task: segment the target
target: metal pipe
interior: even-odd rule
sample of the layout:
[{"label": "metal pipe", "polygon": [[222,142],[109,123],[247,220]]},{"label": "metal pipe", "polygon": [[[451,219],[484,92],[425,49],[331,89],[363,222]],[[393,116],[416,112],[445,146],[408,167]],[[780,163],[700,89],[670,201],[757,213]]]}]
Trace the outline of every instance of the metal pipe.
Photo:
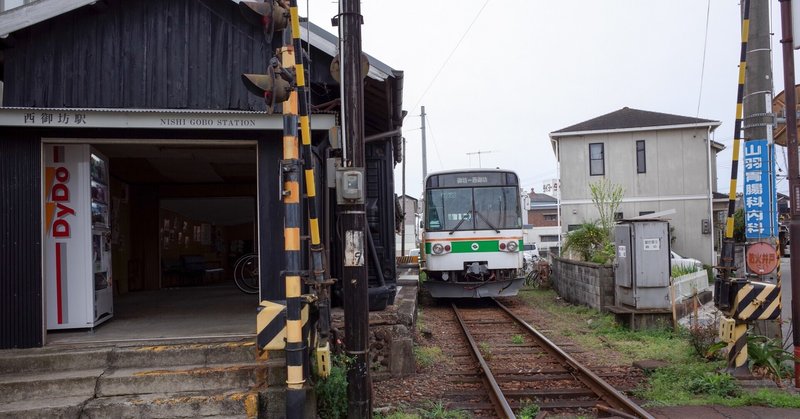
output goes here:
[{"label": "metal pipe", "polygon": [[402,128],[397,128],[397,129],[377,134],[365,137],[364,140],[365,144],[386,138],[391,138],[396,137],[402,135]]},{"label": "metal pipe", "polygon": [[789,229],[790,239],[790,264],[792,291],[791,301],[792,307],[792,328],[795,363],[795,387],[800,389],[800,265],[800,201],[800,174],[798,168],[798,148],[795,77],[791,11],[791,0],[779,0],[781,7],[782,39],[781,38],[783,56],[786,117],[787,126],[788,172],[790,199],[791,217]]}]

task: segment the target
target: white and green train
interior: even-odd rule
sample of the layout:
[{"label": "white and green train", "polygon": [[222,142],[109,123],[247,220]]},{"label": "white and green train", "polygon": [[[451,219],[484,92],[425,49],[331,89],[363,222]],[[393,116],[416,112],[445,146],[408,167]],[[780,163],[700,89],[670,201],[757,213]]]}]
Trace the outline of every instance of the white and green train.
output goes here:
[{"label": "white and green train", "polygon": [[429,175],[425,181],[425,213],[421,249],[421,267],[427,278],[424,284],[433,298],[475,298],[516,295],[524,281],[522,248],[523,244],[522,217],[520,202],[519,178],[515,173],[507,170],[481,169],[437,172]]}]

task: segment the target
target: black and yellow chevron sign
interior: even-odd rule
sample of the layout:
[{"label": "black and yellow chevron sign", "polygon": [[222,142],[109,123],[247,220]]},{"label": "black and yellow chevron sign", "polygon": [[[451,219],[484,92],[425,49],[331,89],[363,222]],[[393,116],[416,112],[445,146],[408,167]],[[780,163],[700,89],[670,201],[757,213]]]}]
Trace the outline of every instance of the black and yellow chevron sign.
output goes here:
[{"label": "black and yellow chevron sign", "polygon": [[765,320],[770,320],[777,319],[781,313],[781,288],[773,284],[755,281],[747,281],[737,292],[732,305],[733,313],[733,317],[742,321]]},{"label": "black and yellow chevron sign", "polygon": [[[259,348],[263,350],[281,350],[285,349],[286,343],[286,306],[283,301],[273,301],[263,300],[260,304],[260,310],[257,316],[257,343]],[[309,310],[308,305],[303,305],[301,313],[301,318],[303,327],[307,324],[309,316]]]}]

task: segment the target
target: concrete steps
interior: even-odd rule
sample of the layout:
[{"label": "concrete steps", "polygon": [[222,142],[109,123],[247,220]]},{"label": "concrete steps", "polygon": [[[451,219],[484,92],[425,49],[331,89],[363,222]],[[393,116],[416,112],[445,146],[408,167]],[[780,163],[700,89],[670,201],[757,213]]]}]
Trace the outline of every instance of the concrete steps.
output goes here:
[{"label": "concrete steps", "polygon": [[6,351],[0,351],[0,418],[54,417],[62,418],[139,417],[157,418],[178,417],[256,417],[259,407],[259,396],[256,387],[265,381],[281,381],[279,375],[285,371],[282,359],[271,360],[265,364],[257,364],[255,360],[255,347],[252,341],[134,346],[121,346],[90,348],[52,348]]}]

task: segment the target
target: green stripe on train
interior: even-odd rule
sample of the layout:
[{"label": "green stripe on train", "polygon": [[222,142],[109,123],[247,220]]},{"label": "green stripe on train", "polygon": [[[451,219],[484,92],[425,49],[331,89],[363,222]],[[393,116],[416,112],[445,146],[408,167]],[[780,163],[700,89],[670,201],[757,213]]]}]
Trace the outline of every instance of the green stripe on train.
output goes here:
[{"label": "green stripe on train", "polygon": [[[450,242],[452,248],[450,253],[471,253],[494,252],[499,252],[499,240],[479,240],[477,241],[464,241]],[[426,242],[425,247],[425,254],[432,254],[432,242]],[[520,251],[523,247],[523,241],[519,240],[518,244]]]}]

